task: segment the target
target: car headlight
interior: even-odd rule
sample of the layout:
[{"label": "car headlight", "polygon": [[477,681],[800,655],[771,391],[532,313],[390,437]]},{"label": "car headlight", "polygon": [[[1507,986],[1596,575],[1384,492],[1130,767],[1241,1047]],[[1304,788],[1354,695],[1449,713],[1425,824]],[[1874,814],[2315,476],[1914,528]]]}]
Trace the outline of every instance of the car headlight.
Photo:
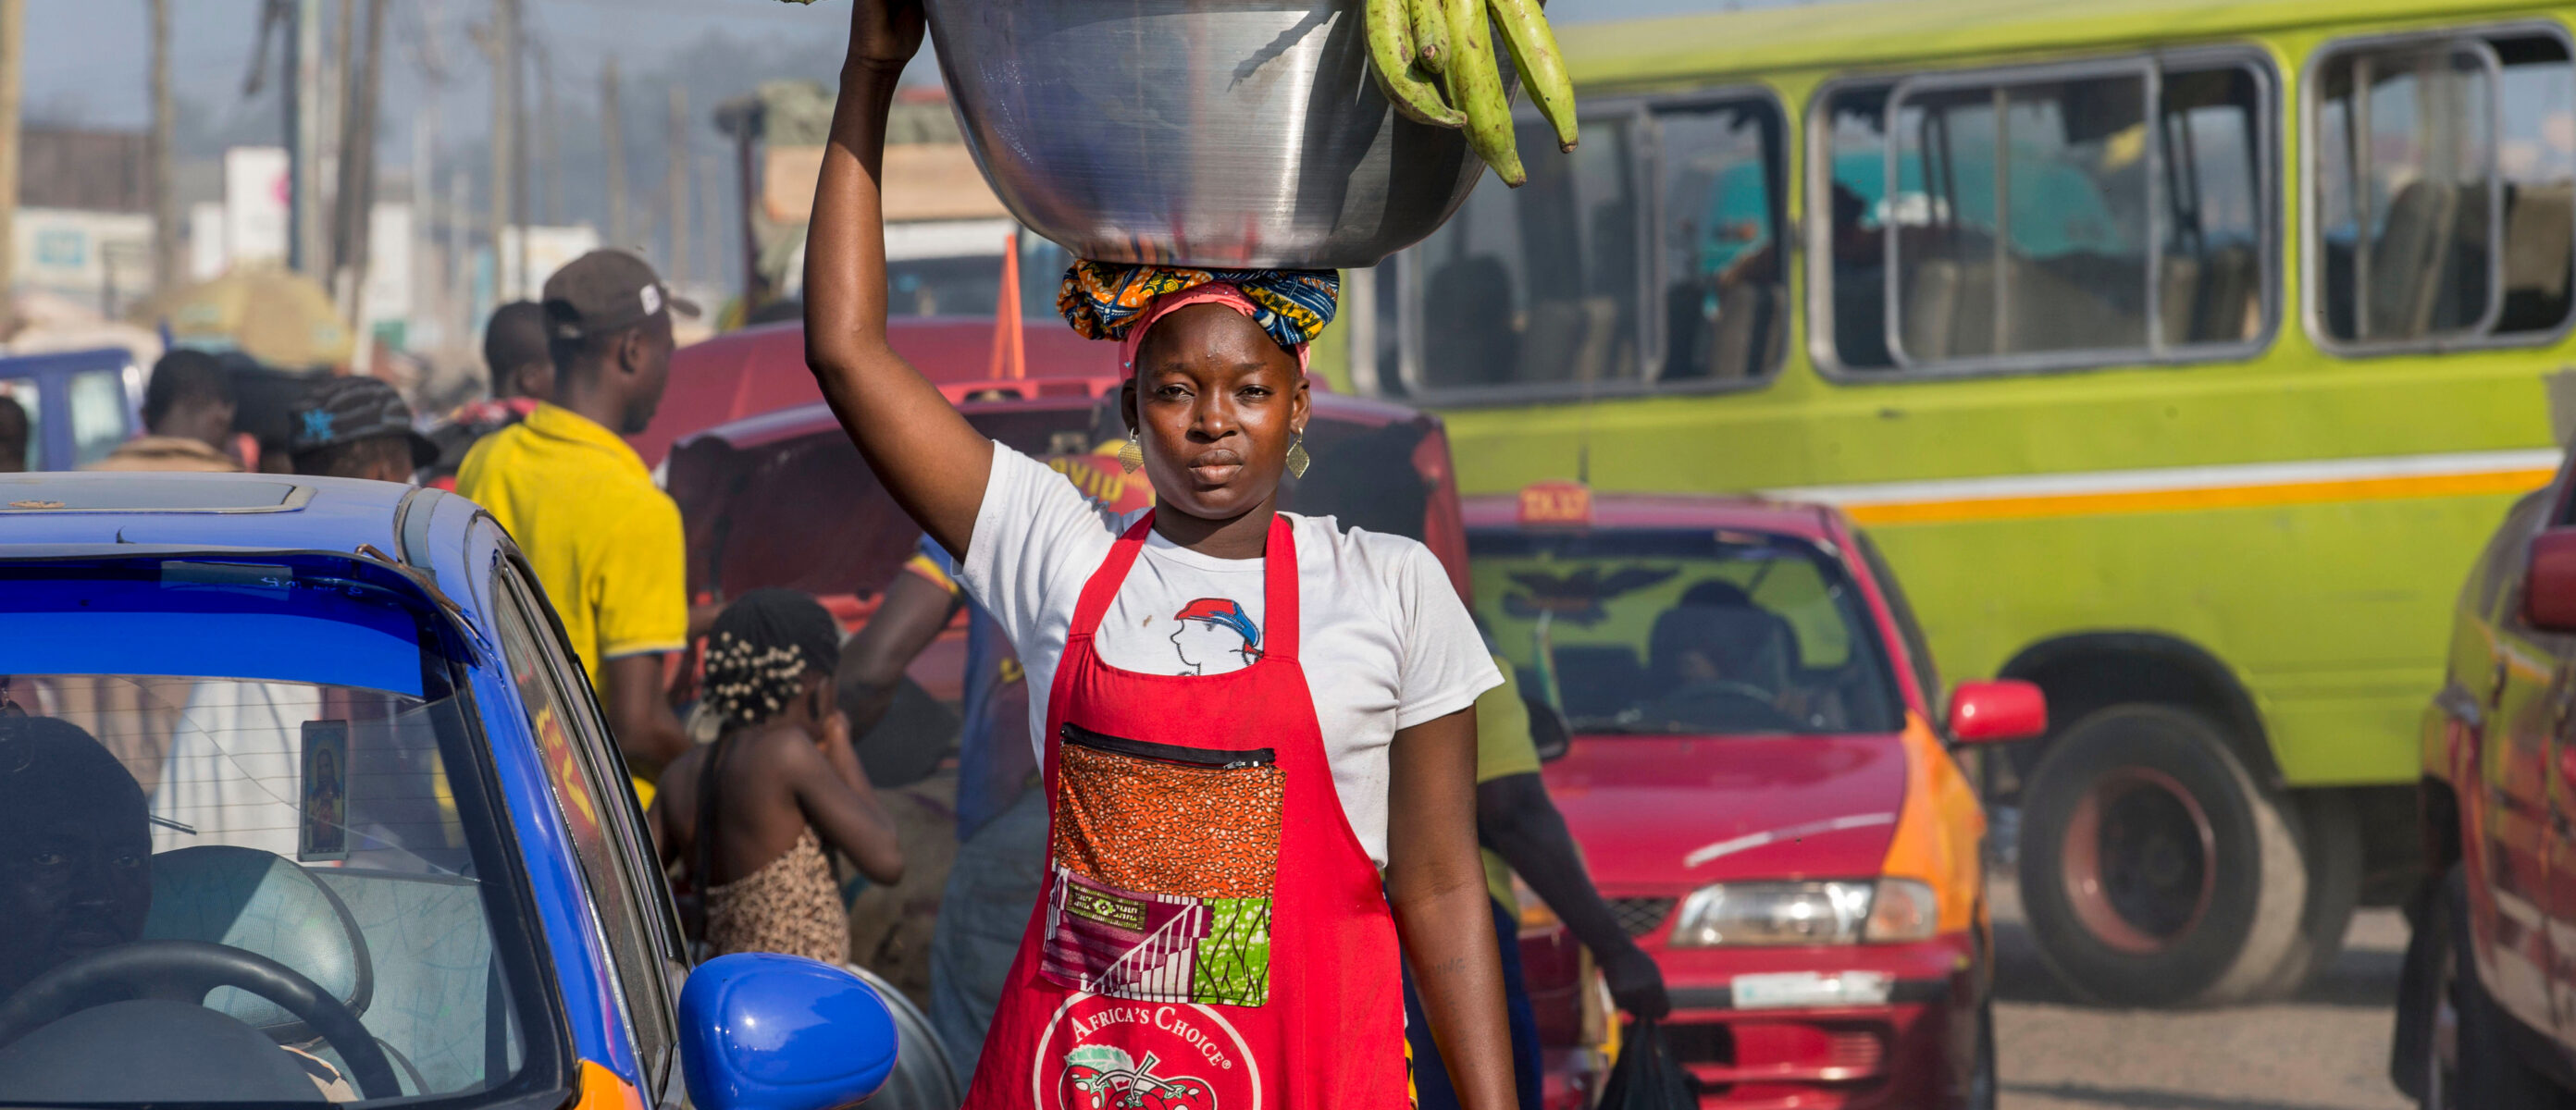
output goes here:
[{"label": "car headlight", "polygon": [[1912,880],[1886,879],[1874,881],[1764,882],[1715,884],[1693,892],[1680,906],[1668,944],[1675,947],[1822,945],[1919,940],[1933,936],[1938,928],[1937,902],[1929,886]]}]

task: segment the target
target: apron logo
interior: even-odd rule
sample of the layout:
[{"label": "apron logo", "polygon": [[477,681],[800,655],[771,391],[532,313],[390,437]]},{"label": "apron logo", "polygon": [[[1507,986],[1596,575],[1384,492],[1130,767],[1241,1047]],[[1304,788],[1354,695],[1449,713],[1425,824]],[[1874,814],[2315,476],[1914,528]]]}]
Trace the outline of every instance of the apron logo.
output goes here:
[{"label": "apron logo", "polygon": [[1191,1004],[1142,1004],[1078,993],[1065,1001],[1042,1035],[1031,1076],[1034,1100],[1039,1110],[1261,1110],[1259,1068],[1239,1034],[1214,1008]]}]

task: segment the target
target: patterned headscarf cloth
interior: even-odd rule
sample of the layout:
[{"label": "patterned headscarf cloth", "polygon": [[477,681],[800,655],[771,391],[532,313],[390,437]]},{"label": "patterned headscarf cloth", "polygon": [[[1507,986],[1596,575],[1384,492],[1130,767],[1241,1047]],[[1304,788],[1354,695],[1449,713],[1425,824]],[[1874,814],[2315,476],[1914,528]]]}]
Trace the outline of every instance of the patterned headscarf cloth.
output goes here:
[{"label": "patterned headscarf cloth", "polygon": [[1281,347],[1299,356],[1301,368],[1307,361],[1307,345],[1332,321],[1337,309],[1340,275],[1332,270],[1207,269],[1152,266],[1079,260],[1069,267],[1059,291],[1058,308],[1075,332],[1089,339],[1122,341],[1122,372],[1132,373],[1133,352],[1154,320],[1185,303],[1211,301],[1225,303],[1253,320]]}]

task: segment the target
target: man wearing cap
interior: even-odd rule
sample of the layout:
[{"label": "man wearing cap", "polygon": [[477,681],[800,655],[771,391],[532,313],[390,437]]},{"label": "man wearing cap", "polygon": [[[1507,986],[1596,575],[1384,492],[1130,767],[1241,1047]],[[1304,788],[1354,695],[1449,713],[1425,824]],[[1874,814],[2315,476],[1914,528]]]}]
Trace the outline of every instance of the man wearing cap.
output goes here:
[{"label": "man wearing cap", "polygon": [[392,385],[372,377],[328,378],[316,384],[305,400],[290,412],[288,449],[297,474],[409,483],[415,472],[436,459],[437,446],[414,427],[412,411]]},{"label": "man wearing cap", "polygon": [[687,749],[687,735],[663,698],[664,655],[684,648],[689,625],[682,523],[676,504],[657,487],[640,457],[619,436],[644,430],[663,395],[673,343],[672,311],[696,317],[697,306],[672,295],[648,263],[626,251],[598,249],[569,263],[547,281],[542,296],[555,375],[552,398],[515,424],[482,438],[467,455],[457,477],[457,491],[491,511],[524,550],[600,697],[610,725],[628,758],[657,766]]}]

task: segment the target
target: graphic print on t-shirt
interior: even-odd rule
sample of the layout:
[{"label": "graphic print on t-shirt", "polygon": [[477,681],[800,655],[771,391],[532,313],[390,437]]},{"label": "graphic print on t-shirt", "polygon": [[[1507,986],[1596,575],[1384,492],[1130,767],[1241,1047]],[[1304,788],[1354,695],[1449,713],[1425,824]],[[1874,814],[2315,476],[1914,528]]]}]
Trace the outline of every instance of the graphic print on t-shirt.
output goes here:
[{"label": "graphic print on t-shirt", "polygon": [[1179,659],[1181,676],[1225,674],[1245,668],[1260,657],[1260,630],[1237,602],[1223,598],[1199,598],[1188,603],[1174,616],[1178,626],[1170,637]]}]

